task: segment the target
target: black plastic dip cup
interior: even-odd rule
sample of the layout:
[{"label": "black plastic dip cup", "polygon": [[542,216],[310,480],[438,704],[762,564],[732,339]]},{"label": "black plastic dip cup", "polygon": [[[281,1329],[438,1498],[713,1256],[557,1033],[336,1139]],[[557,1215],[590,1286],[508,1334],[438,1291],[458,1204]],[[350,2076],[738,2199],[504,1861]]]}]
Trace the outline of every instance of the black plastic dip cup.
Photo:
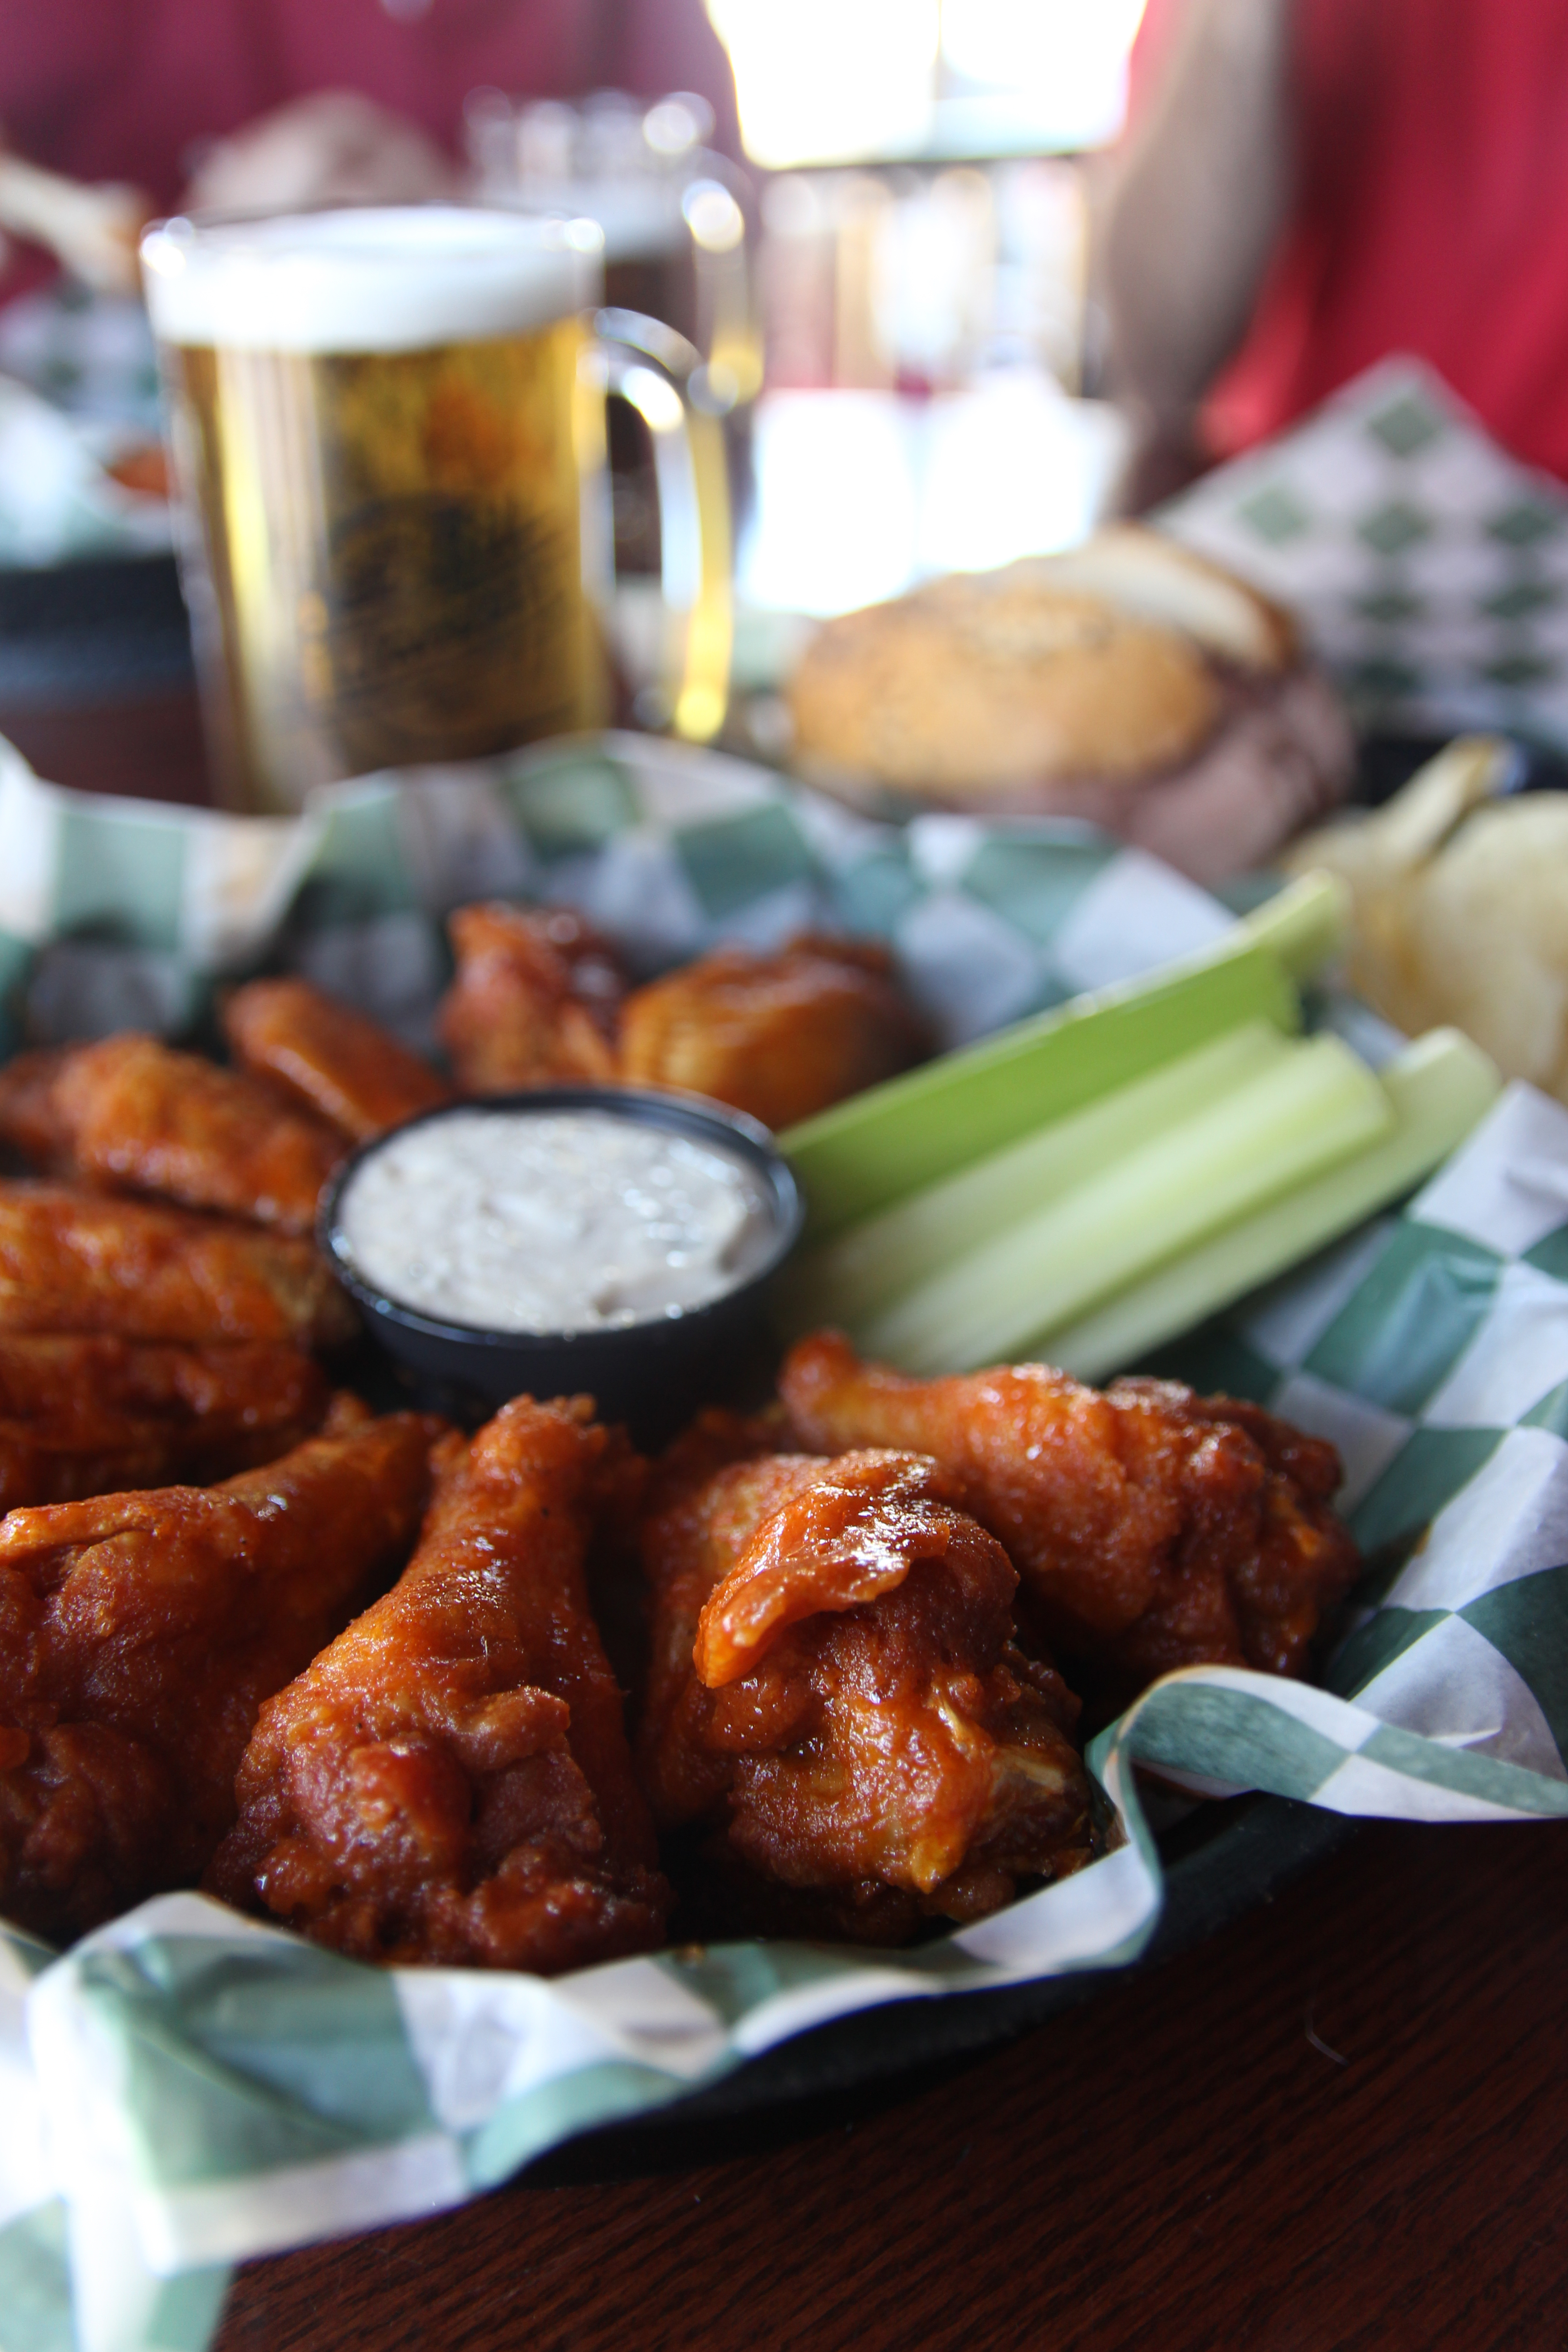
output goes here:
[{"label": "black plastic dip cup", "polygon": [[[466,1098],[417,1115],[359,1148],[340,1168],[323,1196],[318,1224],[320,1244],[378,1342],[410,1374],[425,1401],[465,1418],[482,1417],[513,1396],[592,1395],[603,1419],[625,1423],[642,1444],[662,1444],[704,1402],[745,1403],[772,1344],[763,1305],[766,1286],[800,1235],[805,1208],[793,1173],[760,1122],[702,1099],[661,1091],[601,1087],[563,1087]],[[554,1332],[500,1330],[441,1319],[389,1294],[362,1274],[350,1253],[341,1223],[342,1203],[360,1168],[397,1136],[457,1114],[534,1115],[590,1110],[686,1138],[739,1161],[757,1184],[773,1227],[765,1248],[731,1287],[699,1305],[629,1324]]]}]

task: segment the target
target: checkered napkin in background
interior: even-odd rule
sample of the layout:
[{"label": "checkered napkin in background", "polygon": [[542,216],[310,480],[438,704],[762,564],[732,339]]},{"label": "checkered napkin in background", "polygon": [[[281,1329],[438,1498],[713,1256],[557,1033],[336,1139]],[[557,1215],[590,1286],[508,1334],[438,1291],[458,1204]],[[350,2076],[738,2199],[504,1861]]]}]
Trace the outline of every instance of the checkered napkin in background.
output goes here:
[{"label": "checkered napkin in background", "polygon": [[1503,452],[1447,386],[1422,362],[1402,357],[1382,362],[1332,397],[1296,428],[1214,471],[1160,510],[1157,520],[1175,536],[1270,592],[1302,619],[1312,648],[1339,679],[1362,727],[1434,733],[1474,729],[1506,731],[1568,749],[1568,489]]},{"label": "checkered napkin in background", "polygon": [[38,567],[89,558],[129,557],[166,551],[172,543],[171,516],[165,501],[128,492],[102,468],[129,447],[158,440],[161,427],[155,353],[144,310],[137,300],[93,296],[64,281],[60,286],[22,298],[0,310],[0,566]]},{"label": "checkered napkin in background", "polygon": [[[1517,1087],[1403,1216],[1385,1218],[1190,1342],[1169,1368],[1258,1397],[1341,1444],[1373,1584],[1324,1690],[1216,1668],[1169,1676],[1094,1744],[1089,1758],[1127,1840],[1079,1875],[909,1953],[749,1943],[619,1963],[548,1981],[501,1973],[367,1969],[188,1894],[158,1898],[57,1958],[16,1932],[0,1934],[0,2352],[199,2352],[216,2326],[228,2265],[248,2255],[442,2208],[485,2189],[575,2130],[653,2109],[808,2026],[870,2006],[1121,1964],[1142,1949],[1159,1912],[1161,1866],[1131,1781],[1135,1757],[1205,1788],[1270,1790],[1348,1811],[1421,1819],[1531,1819],[1568,1810],[1568,1111]],[[536,751],[479,771],[377,778],[331,791],[294,824],[93,802],[41,786],[13,754],[0,758],[0,973],[18,1034],[67,1037],[136,1021],[181,1032],[216,978],[272,954],[422,1034],[443,976],[439,913],[480,892],[550,896],[584,906],[644,971],[728,935],[766,944],[809,922],[886,935],[950,1041],[1199,946],[1226,928],[1225,910],[1149,859],[1080,831],[930,819],[903,832],[867,824],[735,761],[613,736]]]},{"label": "checkered napkin in background", "polygon": [[47,287],[8,303],[0,313],[0,370],[70,415],[132,429],[155,440],[162,430],[156,349],[144,305],[135,297],[97,294],[67,276]]}]

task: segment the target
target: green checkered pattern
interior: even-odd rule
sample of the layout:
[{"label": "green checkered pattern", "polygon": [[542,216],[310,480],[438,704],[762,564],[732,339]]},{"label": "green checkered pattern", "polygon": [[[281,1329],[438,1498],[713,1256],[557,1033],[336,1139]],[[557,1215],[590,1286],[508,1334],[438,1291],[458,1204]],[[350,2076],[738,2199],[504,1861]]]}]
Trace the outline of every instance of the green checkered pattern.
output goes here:
[{"label": "green checkered pattern", "polygon": [[7,304],[0,315],[0,370],[70,415],[132,428],[156,438],[161,422],[156,352],[144,305],[135,298],[95,294],[76,281],[66,278]]},{"label": "green checkered pattern", "polygon": [[173,526],[166,504],[127,492],[102,469],[116,456],[159,436],[160,421],[153,350],[141,304],[51,293],[26,297],[0,310],[0,565],[41,566],[88,557],[130,556],[169,549]]},{"label": "green checkered pattern", "polygon": [[756,766],[643,737],[613,734],[546,746],[509,761],[370,778],[321,792],[299,820],[254,820],[59,793],[0,746],[0,999],[16,1041],[52,1042],[134,1024],[177,1034],[198,1021],[213,980],[275,956],[421,1041],[447,972],[442,919],[450,907],[479,896],[517,896],[574,904],[618,942],[637,972],[649,974],[727,938],[766,949],[809,927],[886,938],[942,1041],[951,1045],[1214,940],[1231,919],[1203,892],[1152,858],[1082,828],[1041,823],[1005,827],[935,815],[906,828],[864,821]]},{"label": "green checkered pattern", "polygon": [[1438,1738],[1470,1768],[1484,1759],[1563,1784],[1568,1748],[1568,1112],[1529,1087],[1512,1087],[1464,1151],[1427,1185],[1401,1218],[1380,1220],[1176,1353],[1174,1362],[1194,1381],[1249,1396],[1337,1444],[1347,1471],[1341,1503],[1369,1563],[1364,1608],[1330,1670],[1331,1687],[1402,1732]]},{"label": "green checkered pattern", "polygon": [[[1363,1608],[1322,1690],[1217,1668],[1169,1676],[1092,1746],[1089,1759],[1122,1841],[1089,1870],[921,1949],[894,1955],[756,1942],[619,1963],[548,1982],[503,1973],[368,1969],[187,1894],[159,1898],[58,1958],[0,1928],[0,2352],[200,2352],[216,2326],[229,2265],[249,2255],[437,2210],[485,2189],[574,2132],[657,2108],[797,2032],[863,2008],[1125,1964],[1142,1950],[1159,1916],[1161,1868],[1132,1780],[1139,1758],[1200,1790],[1262,1788],[1352,1812],[1427,1820],[1529,1819],[1568,1810],[1568,1111],[1518,1087],[1402,1217],[1384,1219],[1187,1343],[1173,1370],[1267,1401],[1342,1447],[1352,1520],[1372,1560]],[[1123,975],[1214,936],[1225,912],[1148,861],[1085,835],[931,819],[904,834],[864,823],[732,761],[614,736],[460,775],[425,773],[339,788],[291,826],[74,801],[0,763],[0,971],[31,1034],[68,1034],[157,1015],[179,1028],[216,974],[275,953],[419,1031],[442,978],[439,911],[479,892],[530,892],[583,904],[645,969],[728,935],[767,943],[810,921],[886,935],[949,1035],[971,1034],[1074,985]]]},{"label": "green checkered pattern", "polygon": [[1296,611],[1365,724],[1424,730],[1499,728],[1568,747],[1568,490],[1508,457],[1429,368],[1404,357],[1383,362],[1337,394],[1295,429],[1215,471],[1161,511],[1160,522],[1195,549],[1252,578]]}]

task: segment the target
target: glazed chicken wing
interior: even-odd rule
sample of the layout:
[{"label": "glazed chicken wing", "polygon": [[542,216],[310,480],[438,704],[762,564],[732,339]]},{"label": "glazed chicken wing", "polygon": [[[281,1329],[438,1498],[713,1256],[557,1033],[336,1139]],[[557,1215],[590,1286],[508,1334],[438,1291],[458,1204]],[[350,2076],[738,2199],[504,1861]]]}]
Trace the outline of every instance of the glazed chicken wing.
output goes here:
[{"label": "glazed chicken wing", "polygon": [[1245,1665],[1278,1674],[1301,1673],[1322,1615],[1347,1592],[1359,1567],[1354,1543],[1330,1507],[1342,1475],[1334,1450],[1253,1406],[1152,1380],[1120,1380],[1102,1394],[1042,1365],[1024,1365],[924,1382],[858,1360],[843,1338],[826,1332],[800,1341],[785,1362],[779,1387],[802,1443],[826,1454],[852,1445],[908,1445],[930,1452],[955,1479],[967,1507],[1007,1546],[1044,1632],[1079,1681],[1118,1705],[1163,1672],[1201,1662]]},{"label": "glazed chicken wing", "polygon": [[194,1881],[235,1816],[234,1777],[262,1701],[311,1658],[412,1540],[426,1492],[429,1446],[439,1424],[410,1413],[375,1421],[355,1406],[281,1460],[208,1489],[178,1486],[12,1512],[0,1526],[0,1913],[47,1937],[68,1937],[159,1890]]},{"label": "glazed chicken wing", "polygon": [[356,1143],[364,1142],[410,1117],[451,1099],[451,1089],[431,1066],[377,1023],[296,977],[255,981],[237,990],[224,1007],[223,1026],[234,1058],[244,1069],[271,1083]]},{"label": "glazed chicken wing", "polygon": [[437,1026],[463,1090],[482,1095],[548,1084],[612,1082],[616,1076],[616,1025],[626,981],[614,951],[583,918],[565,908],[529,908],[494,901],[458,908],[448,919],[448,930],[457,963],[456,977],[440,1007]]},{"label": "glazed chicken wing", "polygon": [[44,1183],[0,1182],[0,1331],[115,1333],[128,1339],[202,1342],[249,1339],[339,1345],[360,1328],[353,1308],[311,1243],[184,1211]]},{"label": "glazed chicken wing", "polygon": [[120,1189],[162,1196],[191,1207],[220,1210],[300,1234],[311,1230],[321,1190],[343,1154],[342,1139],[321,1122],[293,1109],[257,1080],[137,1033],[123,1033],[87,1045],[42,1055],[25,1055],[0,1075],[0,1136],[59,1172]]},{"label": "glazed chicken wing", "polygon": [[1023,1654],[1013,1638],[1016,1575],[999,1544],[955,1504],[955,1488],[925,1455],[867,1449],[831,1461],[769,1454],[712,1469],[712,1427],[668,1459],[644,1536],[651,1597],[652,1660],[639,1754],[660,1825],[712,1824],[709,1854],[734,1920],[762,1930],[837,1931],[871,1941],[900,1940],[926,1916],[973,1918],[1010,1900],[1021,1877],[1063,1874],[1088,1858],[1088,1784],[1068,1735],[1077,1705],[1049,1665]]},{"label": "glazed chicken wing", "polygon": [[279,1342],[242,1342],[203,1347],[130,1342],[111,1335],[0,1335],[0,1515],[22,1505],[45,1504],[180,1481],[201,1485],[269,1461],[296,1444],[320,1424],[329,1402],[325,1374],[303,1351]]},{"label": "glazed chicken wing", "polygon": [[621,1022],[621,1074],[628,1083],[667,1087],[705,1095],[781,1129],[910,1066],[930,1048],[921,1026],[893,982],[886,952],[869,945],[805,936],[773,956],[722,947],[629,996]]},{"label": "glazed chicken wing", "polygon": [[58,1100],[58,1083],[68,1062],[70,1048],[39,1050],[20,1054],[0,1066],[0,1142],[36,1168],[68,1170],[72,1158],[70,1131]]},{"label": "glazed chicken wing", "polygon": [[263,1710],[238,1776],[239,1819],[208,1873],[209,1888],[240,1906],[262,1906],[313,1937],[363,1958],[517,1968],[546,1973],[651,1948],[661,1940],[668,1893],[657,1871],[652,1826],[631,1769],[617,1690],[587,1605],[584,1563],[592,1528],[626,1458],[581,1399],[542,1405],[524,1397],[510,1404],[467,1446],[452,1442],[420,1543],[401,1580]]}]

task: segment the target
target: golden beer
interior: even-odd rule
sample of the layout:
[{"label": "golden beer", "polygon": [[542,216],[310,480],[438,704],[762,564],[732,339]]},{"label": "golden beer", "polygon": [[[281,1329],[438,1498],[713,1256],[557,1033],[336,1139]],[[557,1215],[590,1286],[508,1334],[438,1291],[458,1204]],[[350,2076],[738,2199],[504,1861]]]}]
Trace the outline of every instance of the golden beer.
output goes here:
[{"label": "golden beer", "polygon": [[188,521],[184,563],[211,744],[224,798],[244,809],[292,810],[312,785],[384,767],[479,757],[604,718],[604,677],[596,617],[584,586],[584,514],[602,513],[604,380],[584,368],[584,310],[598,295],[601,257],[593,226],[437,207],[313,215],[250,224],[166,224],[143,245],[150,306],[165,370],[175,464]]}]

